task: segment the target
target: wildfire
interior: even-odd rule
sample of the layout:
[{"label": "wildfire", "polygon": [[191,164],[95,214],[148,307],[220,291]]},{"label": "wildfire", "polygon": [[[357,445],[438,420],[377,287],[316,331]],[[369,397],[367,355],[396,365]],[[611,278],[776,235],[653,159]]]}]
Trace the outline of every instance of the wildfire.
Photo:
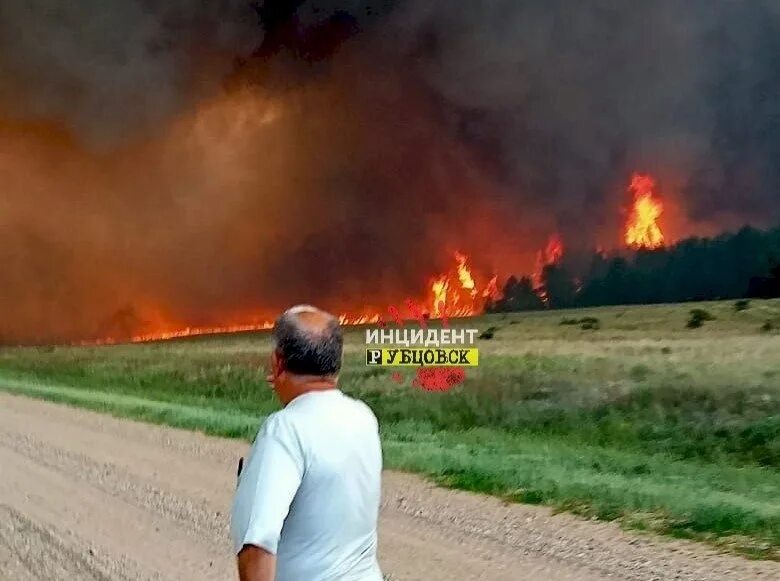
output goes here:
[{"label": "wildfire", "polygon": [[497,275],[488,281],[481,293],[478,287],[471,270],[467,263],[468,257],[463,253],[455,252],[456,272],[451,274],[443,274],[435,278],[431,284],[431,302],[429,311],[433,317],[461,317],[472,316],[481,310],[483,303],[479,298],[495,300],[499,295],[497,288]]},{"label": "wildfire", "polygon": [[555,233],[549,237],[546,247],[537,253],[536,264],[534,271],[531,276],[533,287],[535,292],[546,305],[549,299],[548,299],[543,278],[544,270],[547,266],[559,264],[563,258],[564,252],[564,244],[559,234]]},{"label": "wildfire", "polygon": [[[434,277],[430,286],[430,294],[421,301],[407,300],[405,304],[419,316],[423,314],[432,318],[472,316],[481,311],[485,300],[497,300],[500,296],[497,286],[498,276],[492,276],[481,290],[468,264],[468,258],[464,253],[456,252],[455,257],[456,266],[450,272]],[[259,331],[271,329],[274,323],[268,320],[260,321],[255,317],[256,323],[219,326],[175,328],[141,333],[129,338],[130,342],[138,343],[206,335]],[[340,324],[349,326],[381,323],[385,314],[383,309],[366,309],[360,314],[342,313],[339,317]],[[108,345],[128,340],[126,337],[115,338],[107,337],[98,340],[79,343],[83,345]],[[400,316],[397,307],[392,307],[388,310],[394,310],[394,316]]]},{"label": "wildfire", "polygon": [[[261,323],[208,327],[190,327],[169,331],[136,335],[131,338],[131,342],[137,343],[207,335],[247,332],[252,332],[273,329],[273,321],[265,321]],[[340,324],[349,326],[354,325],[375,324],[379,322],[381,318],[378,312],[371,314],[355,315],[341,314],[339,318]],[[117,341],[110,339],[97,342],[108,344],[114,343]]]},{"label": "wildfire", "polygon": [[449,279],[445,274],[433,281],[431,288],[432,294],[433,295],[432,300],[431,311],[432,315],[436,317],[441,316],[442,312],[446,309],[449,290]]},{"label": "wildfire", "polygon": [[[456,251],[454,255],[455,264],[449,271],[430,278],[427,296],[420,300],[406,299],[405,304],[414,318],[425,317],[435,318],[472,316],[482,312],[486,304],[501,299],[497,275],[486,280],[473,273],[467,254]],[[649,175],[633,174],[629,188],[633,195],[633,203],[625,228],[625,244],[634,249],[654,249],[664,245],[664,236],[658,223],[663,211],[663,203],[654,194],[655,182]],[[158,329],[152,332],[144,332],[130,338],[131,342],[145,342],[203,335],[267,330],[273,327],[273,322],[254,317],[247,320],[256,322],[249,324],[238,324],[216,327],[159,328],[170,325],[145,323],[142,327]],[[561,236],[556,233],[550,236],[544,248],[537,253],[535,268],[531,276],[533,288],[544,303],[548,302],[543,277],[545,267],[560,264],[564,256],[564,246]],[[397,321],[409,315],[401,315],[397,307],[388,308],[364,308],[360,311],[340,314],[339,318],[341,325],[357,325],[382,323],[389,311]],[[128,339],[125,335],[122,339],[104,338],[89,344],[109,344]],[[599,249],[599,253],[606,256],[604,249]]]},{"label": "wildfire", "polygon": [[625,230],[625,241],[628,246],[637,249],[643,248],[654,249],[664,245],[664,236],[658,224],[658,220],[663,212],[663,203],[653,195],[653,191],[655,187],[654,181],[649,175],[633,174],[629,189],[633,193],[634,199]]},{"label": "wildfire", "polygon": [[498,289],[498,275],[496,275],[491,278],[482,294],[482,297],[493,301],[500,298],[500,293]]},{"label": "wildfire", "polygon": [[538,252],[534,271],[531,277],[535,289],[540,290],[543,285],[542,277],[545,266],[558,264],[562,260],[564,253],[564,244],[559,234],[555,233],[548,240],[546,247]]},{"label": "wildfire", "polygon": [[457,267],[458,275],[462,288],[470,293],[472,297],[475,297],[477,293],[475,286],[475,284],[470,271],[466,264],[467,258],[466,256],[456,251],[455,257],[458,264]]},{"label": "wildfire", "polygon": [[189,327],[177,330],[137,335],[131,338],[131,342],[145,342],[204,335],[228,333],[249,332],[269,329],[273,327],[273,323],[269,321],[256,324],[232,325],[228,326],[212,327]]},{"label": "wildfire", "polygon": [[82,341],[76,344],[84,346],[99,345],[111,345],[126,341],[134,343],[140,343],[206,335],[223,334],[258,331],[271,329],[274,324],[270,321],[265,321],[260,323],[227,325],[223,326],[197,327],[187,327],[176,329],[145,333],[135,335],[129,338],[123,338],[107,337],[90,341]]},{"label": "wildfire", "polygon": [[352,325],[375,324],[379,322],[381,318],[378,313],[368,315],[350,316],[346,314],[342,314],[338,317],[341,325]]},{"label": "wildfire", "polygon": [[[406,299],[405,305],[413,318],[469,317],[481,313],[486,304],[501,299],[497,274],[486,280],[473,272],[466,254],[456,251],[454,255],[455,263],[449,271],[430,278],[427,295],[420,300]],[[664,236],[658,222],[664,210],[662,201],[654,194],[656,184],[651,176],[636,173],[632,177],[629,188],[633,195],[633,202],[625,227],[624,237],[626,245],[635,249],[654,249],[664,245]],[[215,327],[194,327],[178,328],[161,318],[156,318],[156,323],[147,322],[137,326],[158,329],[152,332],[145,331],[130,338],[131,342],[144,342],[213,334],[260,331],[272,328],[273,322],[255,317],[247,318],[252,324],[237,324]],[[535,267],[531,277],[534,290],[544,302],[548,303],[543,276],[545,267],[560,264],[564,256],[564,246],[561,236],[556,233],[550,236],[544,248],[537,253]],[[366,308],[339,315],[341,325],[383,324],[388,312],[398,321],[410,315],[401,314],[397,306],[387,308]],[[120,339],[104,338],[88,344],[111,344],[128,338],[124,336]],[[600,247],[597,252],[606,258],[607,252]],[[581,282],[577,279],[576,284],[580,288]]]}]

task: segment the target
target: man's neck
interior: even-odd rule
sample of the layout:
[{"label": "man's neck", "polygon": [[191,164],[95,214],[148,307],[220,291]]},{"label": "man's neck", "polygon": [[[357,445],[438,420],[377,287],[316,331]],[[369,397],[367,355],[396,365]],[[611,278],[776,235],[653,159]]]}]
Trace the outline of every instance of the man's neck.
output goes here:
[{"label": "man's neck", "polygon": [[334,378],[326,378],[314,376],[300,376],[292,383],[290,393],[288,399],[284,404],[285,406],[295,399],[307,393],[328,391],[337,389],[337,380]]}]

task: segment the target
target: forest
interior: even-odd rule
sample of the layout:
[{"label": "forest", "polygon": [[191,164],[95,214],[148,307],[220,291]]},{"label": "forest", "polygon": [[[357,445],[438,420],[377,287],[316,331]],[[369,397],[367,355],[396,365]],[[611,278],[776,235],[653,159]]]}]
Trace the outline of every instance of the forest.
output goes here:
[{"label": "forest", "polygon": [[714,238],[689,238],[667,247],[609,254],[595,252],[587,260],[564,258],[543,268],[538,285],[529,277],[510,276],[503,287],[502,298],[486,303],[485,312],[504,312],[626,304],[647,304],[746,298],[767,298],[780,297],[780,227],[768,230],[745,227],[735,233],[727,233]]}]

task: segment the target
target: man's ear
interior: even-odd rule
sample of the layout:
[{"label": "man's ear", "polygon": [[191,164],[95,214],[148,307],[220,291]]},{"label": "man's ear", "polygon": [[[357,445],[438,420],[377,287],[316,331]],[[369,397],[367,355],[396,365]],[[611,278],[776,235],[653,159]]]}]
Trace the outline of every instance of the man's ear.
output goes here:
[{"label": "man's ear", "polygon": [[283,359],[277,350],[273,350],[271,358],[272,370],[274,377],[278,377],[285,371],[284,367],[284,363]]}]

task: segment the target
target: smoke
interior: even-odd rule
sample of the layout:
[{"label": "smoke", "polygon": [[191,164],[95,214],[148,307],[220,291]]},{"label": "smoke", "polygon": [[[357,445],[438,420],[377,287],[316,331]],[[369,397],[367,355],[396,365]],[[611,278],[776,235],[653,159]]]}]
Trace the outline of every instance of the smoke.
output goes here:
[{"label": "smoke", "polygon": [[496,0],[482,3],[420,2],[410,4],[398,21],[398,29],[405,32],[403,50],[414,58],[421,76],[452,110],[463,139],[483,151],[489,151],[493,173],[514,189],[530,194],[517,197],[523,203],[540,201],[573,240],[587,240],[601,224],[598,217],[614,214],[617,192],[624,188],[626,174],[636,168],[659,175],[670,190],[686,191],[680,201],[693,219],[717,219],[732,211],[742,222],[779,219],[777,154],[780,146],[780,70],[776,58],[780,48],[780,2],[773,0],[753,2],[667,0],[629,3],[607,0],[585,2]]},{"label": "smoke", "polygon": [[250,51],[262,37],[252,5],[242,0],[176,0],[170,1],[138,0],[61,2],[56,0],[4,0],[0,5],[0,100],[6,112],[24,117],[53,119],[78,132],[80,137],[101,145],[140,131],[150,130],[190,103],[219,86],[235,57]]},{"label": "smoke", "polygon": [[678,217],[675,236],[748,223],[763,225],[780,220],[780,65],[780,0],[659,0],[655,2],[491,0],[478,3],[437,0],[245,2],[123,0],[110,3],[86,0],[73,6],[49,0],[0,0],[0,338],[9,341],[42,341],[129,334],[179,326],[239,322],[268,317],[291,302],[312,302],[334,309],[393,304],[424,289],[428,275],[438,272],[453,250],[467,251],[486,271],[515,272],[531,266],[534,254],[551,232],[560,231],[571,249],[616,244],[628,177],[633,170],[653,173]]}]

